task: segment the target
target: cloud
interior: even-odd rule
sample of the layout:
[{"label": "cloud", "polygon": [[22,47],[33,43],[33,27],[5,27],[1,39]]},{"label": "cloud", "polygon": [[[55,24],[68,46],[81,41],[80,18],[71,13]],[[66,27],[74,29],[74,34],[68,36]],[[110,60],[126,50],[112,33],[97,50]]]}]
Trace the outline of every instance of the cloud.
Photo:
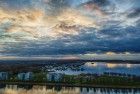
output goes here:
[{"label": "cloud", "polygon": [[102,11],[101,7],[100,7],[94,3],[87,3],[82,6],[88,11],[91,12],[96,15],[101,16],[106,16],[105,12],[103,11]]},{"label": "cloud", "polygon": [[[67,9],[69,10],[66,10],[60,14],[56,16],[45,15],[44,11],[40,10],[27,10],[17,11],[14,13],[9,14],[5,12],[1,12],[1,22],[0,22],[2,25],[4,21],[7,20],[4,24],[9,23],[11,24],[7,27],[5,27],[5,31],[8,32],[25,32],[29,33],[35,37],[37,37],[41,36],[42,33],[40,31],[46,31],[44,32],[43,33],[47,32],[46,33],[46,37],[47,36],[51,35],[56,37],[60,35],[60,36],[66,34],[71,34],[78,33],[78,32],[80,28],[78,27],[91,27],[96,28],[98,27],[94,19],[89,18],[83,15],[79,12],[75,10],[71,9]],[[48,33],[50,34],[47,34]]]},{"label": "cloud", "polygon": [[139,17],[140,15],[140,8],[136,9],[133,9],[127,16],[127,17],[132,18]]},{"label": "cloud", "polygon": [[[124,52],[135,53],[140,53],[139,45],[140,46],[139,40],[140,40],[139,36],[140,32],[139,23],[139,8],[136,7],[136,0],[132,3],[131,1],[127,0],[127,3],[123,0],[122,2],[113,0],[60,0],[23,0],[19,1],[15,0],[2,0],[0,4],[0,43],[4,46],[0,50],[3,55],[17,55],[21,56],[39,55],[52,55],[57,54],[61,55],[62,54],[66,55],[71,54],[77,54],[94,53],[92,52],[99,53],[113,52],[118,53]],[[19,5],[16,3],[20,3]]]}]

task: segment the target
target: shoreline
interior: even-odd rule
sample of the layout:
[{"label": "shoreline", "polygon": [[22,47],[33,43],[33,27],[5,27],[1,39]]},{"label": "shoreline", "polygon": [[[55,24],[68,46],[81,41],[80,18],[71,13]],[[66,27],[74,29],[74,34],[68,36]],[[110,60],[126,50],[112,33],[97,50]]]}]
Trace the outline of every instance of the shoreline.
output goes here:
[{"label": "shoreline", "polygon": [[55,86],[70,87],[82,87],[97,88],[108,88],[123,89],[140,89],[140,85],[138,86],[129,86],[115,85],[95,85],[81,84],[70,84],[56,83],[50,83],[36,82],[0,82],[0,84],[13,85],[40,85],[51,86]]},{"label": "shoreline", "polygon": [[102,62],[107,63],[105,62],[118,63],[128,64],[126,63],[133,64],[140,64],[140,60],[101,60],[95,59],[91,60],[85,59],[86,60],[80,59],[26,59],[28,60],[24,59],[11,59],[3,60],[5,59],[0,59],[0,63],[7,64],[7,63],[16,64],[21,64],[25,62],[28,64],[35,64],[39,62],[43,62],[43,64],[54,63],[59,63],[57,64],[61,63],[59,64],[64,63],[72,63],[70,62],[74,63],[78,62],[76,63],[83,62]]}]

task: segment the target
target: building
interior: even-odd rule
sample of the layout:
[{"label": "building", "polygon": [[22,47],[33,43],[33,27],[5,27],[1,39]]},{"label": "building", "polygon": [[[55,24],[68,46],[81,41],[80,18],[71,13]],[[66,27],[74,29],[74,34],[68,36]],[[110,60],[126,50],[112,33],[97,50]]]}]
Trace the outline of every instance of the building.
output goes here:
[{"label": "building", "polygon": [[6,72],[0,72],[0,80],[7,80],[8,78],[8,73]]},{"label": "building", "polygon": [[57,82],[61,81],[64,75],[60,73],[57,73],[51,72],[47,74],[47,81],[53,81]]},{"label": "building", "polygon": [[27,81],[32,80],[33,76],[33,73],[32,72],[28,72],[26,73],[19,73],[18,76],[18,80]]}]

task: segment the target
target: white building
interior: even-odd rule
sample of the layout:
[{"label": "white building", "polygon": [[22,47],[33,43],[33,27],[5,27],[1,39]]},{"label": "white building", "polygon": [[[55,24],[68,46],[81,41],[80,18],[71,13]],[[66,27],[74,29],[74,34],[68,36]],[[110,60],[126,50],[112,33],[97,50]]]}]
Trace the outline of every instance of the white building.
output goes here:
[{"label": "white building", "polygon": [[8,73],[6,72],[0,72],[0,80],[7,80],[8,78]]},{"label": "white building", "polygon": [[51,72],[47,74],[47,81],[53,81],[57,82],[62,80],[63,76],[63,75],[64,74]]},{"label": "white building", "polygon": [[26,73],[19,73],[18,76],[18,80],[27,81],[32,80],[33,76],[33,73],[32,72],[28,72]]}]

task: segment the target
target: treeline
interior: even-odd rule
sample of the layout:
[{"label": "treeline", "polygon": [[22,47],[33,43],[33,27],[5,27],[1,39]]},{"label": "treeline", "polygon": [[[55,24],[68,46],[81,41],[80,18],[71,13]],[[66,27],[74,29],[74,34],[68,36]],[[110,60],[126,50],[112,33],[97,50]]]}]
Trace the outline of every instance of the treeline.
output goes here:
[{"label": "treeline", "polygon": [[32,74],[32,78],[29,80],[20,80],[18,79],[16,73],[14,76],[14,74],[10,76],[7,80],[2,80],[0,81],[7,82],[23,82],[40,83],[56,83],[76,85],[101,85],[112,86],[110,85],[117,86],[140,86],[140,77],[137,76],[131,77],[113,76],[106,75],[104,74],[105,75],[100,75],[100,76],[96,74],[89,74],[73,75],[64,75],[64,74],[60,76],[59,75],[55,75],[55,73],[53,76],[49,75],[50,76],[52,76],[48,78],[46,75],[50,73],[40,72],[38,73],[34,73]]}]

